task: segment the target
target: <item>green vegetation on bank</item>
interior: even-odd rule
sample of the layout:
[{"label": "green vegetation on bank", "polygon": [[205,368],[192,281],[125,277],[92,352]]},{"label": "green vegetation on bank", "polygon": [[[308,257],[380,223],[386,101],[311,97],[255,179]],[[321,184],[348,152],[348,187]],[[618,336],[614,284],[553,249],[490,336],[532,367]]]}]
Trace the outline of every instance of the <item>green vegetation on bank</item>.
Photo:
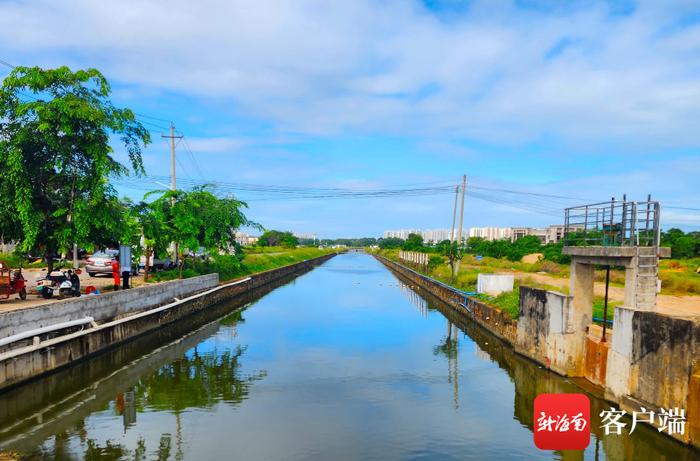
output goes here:
[{"label": "green vegetation on bank", "polygon": [[[32,260],[39,255],[50,272],[56,260],[63,259],[74,246],[92,251],[104,247],[116,248],[118,244],[130,245],[136,258],[143,255],[147,263],[152,256],[161,257],[174,245],[178,260],[191,259],[191,268],[180,266],[196,273],[198,253],[228,254],[203,264],[219,265],[230,274],[241,270],[240,252],[235,241],[235,231],[242,226],[263,229],[260,225],[248,220],[243,212],[247,205],[231,196],[223,198],[217,196],[204,186],[187,190],[169,190],[151,191],[139,202],[119,198],[109,180],[130,175],[138,177],[145,174],[141,150],[152,141],[149,132],[130,109],[115,107],[110,100],[111,86],[97,69],[72,71],[66,66],[55,69],[44,69],[37,67],[15,67],[0,85],[0,169],[4,174],[0,186],[0,241],[17,243],[17,254]],[[118,139],[129,161],[121,164],[114,155],[112,139]],[[294,247],[285,234],[279,244]],[[20,258],[13,265],[27,267]],[[148,263],[143,278],[148,279]]]},{"label": "green vegetation on bank", "polygon": [[[244,248],[242,260],[233,255],[214,255],[207,261],[188,263],[181,273],[184,278],[213,273],[219,273],[220,281],[226,281],[264,271],[281,267],[336,252],[336,250],[312,248],[297,248],[267,247],[265,252],[260,252],[255,248],[250,249]],[[172,280],[178,278],[178,271],[174,269],[152,274],[152,281],[159,281]]]},{"label": "green vegetation on bank", "polygon": [[[141,151],[151,140],[148,130],[138,122],[132,110],[115,107],[110,100],[110,86],[102,74],[95,69],[72,71],[67,67],[44,69],[37,67],[16,67],[3,80],[0,89],[0,171],[4,172],[0,186],[0,237],[6,241],[18,241],[23,252],[40,252],[51,270],[54,254],[67,251],[75,244],[83,247],[94,244],[114,226],[113,204],[117,202],[115,192],[108,179],[133,173],[138,176],[144,173]],[[110,139],[119,139],[128,158],[128,164],[122,164],[114,157]]]},{"label": "green vegetation on bank", "polygon": [[[479,260],[474,255],[465,255],[461,262],[459,274],[452,280],[450,267],[446,258],[441,258],[440,262],[428,267],[427,271],[420,268],[415,269],[446,284],[467,292],[476,292],[478,273],[494,273],[511,270],[534,273],[541,272],[543,265],[555,264],[547,261],[530,264],[509,261],[504,259],[486,258]],[[538,282],[528,276],[521,280],[515,280],[514,290],[492,297],[476,295],[482,301],[507,313],[514,319],[519,318],[519,286],[523,285],[568,294],[568,288]],[[593,317],[597,319],[603,319],[604,299],[600,296],[595,296],[593,307]],[[399,250],[394,248],[389,250],[378,250],[378,254],[398,263],[407,264],[399,259]],[[608,301],[608,319],[613,320],[614,307],[622,304],[617,301]],[[557,270],[568,277],[568,266],[562,266]],[[596,272],[596,278],[600,281],[604,280],[604,270]],[[624,273],[615,275],[624,281]]]},{"label": "green vegetation on bank", "polygon": [[274,230],[266,230],[259,238],[256,245],[262,247],[275,247],[280,246],[286,248],[295,248],[299,243],[299,239],[290,232],[286,231],[286,232]]},{"label": "green vegetation on bank", "polygon": [[[419,271],[446,284],[463,291],[472,292],[476,291],[477,279],[479,273],[491,273],[495,272],[494,268],[486,267],[479,268],[465,264],[463,259],[459,273],[453,280],[451,274],[451,269],[446,259],[443,257],[442,262],[434,264],[428,271],[421,270]],[[508,313],[512,318],[517,319],[519,314],[518,299],[518,286],[512,292],[504,293],[495,298],[480,297],[483,301]],[[398,263],[405,264],[405,262],[399,259],[399,249],[389,249],[387,250],[380,250],[378,254]]]},{"label": "green vegetation on bank", "polygon": [[[456,251],[461,255],[460,278],[454,282],[460,284],[466,289],[475,284],[477,272],[491,273],[504,270],[531,273],[543,273],[549,276],[568,279],[570,258],[561,254],[563,243],[541,245],[538,238],[533,236],[527,236],[512,242],[505,240],[487,241],[480,238],[469,238],[464,247]],[[700,257],[681,259],[661,259],[659,275],[662,283],[662,294],[683,295],[700,295]],[[446,240],[435,245],[425,245],[419,235],[411,234],[407,240],[397,239],[380,239],[379,245],[383,252],[403,250],[427,253],[431,255],[430,271],[440,275],[446,271],[448,278],[450,273],[449,263],[440,268],[443,262],[448,262],[451,244]],[[662,245],[669,245],[678,254],[677,242],[687,242],[691,238],[695,238],[697,233],[685,234],[677,229],[662,233]],[[621,268],[612,268],[610,278],[611,286],[624,286],[625,271]],[[534,253],[542,254],[542,259],[532,263],[521,262],[523,256]],[[595,280],[602,283],[605,279],[605,270],[601,267],[595,272]],[[451,246],[454,255],[456,245]],[[440,256],[442,260],[431,257]]]},{"label": "green vegetation on bank", "polygon": [[700,258],[700,231],[697,231],[686,233],[679,229],[675,228],[672,228],[667,231],[661,233],[661,245],[663,246],[670,247],[672,252],[672,258],[677,259]]}]

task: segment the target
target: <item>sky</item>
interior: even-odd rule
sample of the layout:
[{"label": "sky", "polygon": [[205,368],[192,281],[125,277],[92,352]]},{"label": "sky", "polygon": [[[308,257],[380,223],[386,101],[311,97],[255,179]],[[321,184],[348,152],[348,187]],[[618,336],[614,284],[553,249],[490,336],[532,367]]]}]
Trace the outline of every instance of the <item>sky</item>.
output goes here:
[{"label": "sky", "polygon": [[[380,189],[455,184],[466,174],[470,185],[565,196],[572,199],[537,200],[538,206],[497,203],[467,195],[464,226],[539,226],[563,222],[563,207],[627,196],[631,200],[644,200],[649,193],[663,203],[662,225],[700,231],[700,1],[554,1],[362,0],[138,1],[104,2],[65,0],[60,2],[0,0],[0,58],[15,65],[99,69],[111,83],[114,104],[133,109],[153,132],[153,143],[143,151],[148,175],[170,175],[169,149],[161,134],[171,120],[188,141],[178,145],[178,179],[270,185]],[[451,227],[454,195],[357,199],[274,199],[243,191],[235,195],[249,203],[248,216],[266,227],[331,237],[379,236],[386,229]],[[120,184],[119,193],[140,199],[144,191]],[[514,196],[492,192],[488,197],[507,202]],[[115,143],[115,157],[125,160],[124,151]],[[141,179],[139,184],[162,188],[151,179]]]}]

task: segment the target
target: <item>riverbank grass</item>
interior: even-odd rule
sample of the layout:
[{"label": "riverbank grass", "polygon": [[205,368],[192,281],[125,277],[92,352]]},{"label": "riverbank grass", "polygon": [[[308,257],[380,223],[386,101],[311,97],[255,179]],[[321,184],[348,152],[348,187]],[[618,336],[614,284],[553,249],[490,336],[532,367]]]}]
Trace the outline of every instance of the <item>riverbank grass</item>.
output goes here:
[{"label": "riverbank grass", "polygon": [[[219,273],[220,281],[223,282],[260,272],[277,268],[336,252],[335,250],[325,249],[320,249],[313,247],[290,248],[272,247],[266,247],[263,252],[254,247],[252,248],[244,248],[242,260],[233,255],[213,255],[209,261],[186,261],[183,270],[183,278],[186,278],[213,273]],[[151,274],[150,281],[157,282],[178,279],[178,270],[174,269]]]}]

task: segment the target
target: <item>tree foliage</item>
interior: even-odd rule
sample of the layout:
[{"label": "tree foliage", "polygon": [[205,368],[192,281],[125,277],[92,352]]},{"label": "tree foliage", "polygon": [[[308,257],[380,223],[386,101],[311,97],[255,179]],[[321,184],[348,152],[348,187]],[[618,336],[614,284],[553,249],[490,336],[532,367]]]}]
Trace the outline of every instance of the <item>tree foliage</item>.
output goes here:
[{"label": "tree foliage", "polygon": [[236,230],[242,226],[261,227],[257,224],[247,219],[242,210],[248,204],[231,198],[219,198],[207,190],[207,186],[201,186],[189,191],[180,190],[170,191],[156,191],[151,194],[161,195],[137,214],[143,226],[144,240],[152,240],[152,250],[157,251],[166,242],[173,242],[177,244],[180,259],[182,259],[188,250],[195,251],[202,247],[211,252],[228,252],[234,247]]},{"label": "tree foliage", "polygon": [[[149,132],[137,121],[131,110],[114,107],[109,99],[110,87],[103,75],[95,69],[72,71],[66,67],[51,69],[17,67],[4,79],[0,92],[0,170],[4,173],[0,188],[0,222],[13,238],[20,240],[22,249],[26,251],[36,247],[41,247],[50,267],[54,251],[68,251],[74,243],[87,246],[95,229],[108,227],[114,223],[113,207],[116,194],[108,181],[108,177],[128,174],[129,168],[115,159],[110,142],[111,134],[119,137],[128,157],[131,170],[137,174],[144,173],[140,149],[150,142]],[[20,225],[14,227],[5,225],[13,220]]]},{"label": "tree foliage", "polygon": [[260,246],[280,246],[288,248],[295,248],[299,243],[298,239],[290,232],[286,232],[274,230],[268,230],[263,233],[258,240],[257,245]]},{"label": "tree foliage", "polygon": [[674,258],[691,258],[700,256],[700,232],[692,232],[686,233],[680,229],[676,228],[672,228],[661,233],[661,245],[666,246],[671,248],[672,256]]},{"label": "tree foliage", "polygon": [[405,241],[400,238],[391,237],[387,238],[382,238],[378,240],[378,246],[382,249],[391,249],[400,248],[404,245]]},{"label": "tree foliage", "polygon": [[423,238],[420,234],[410,233],[405,241],[402,246],[402,249],[408,251],[420,251],[424,246]]}]

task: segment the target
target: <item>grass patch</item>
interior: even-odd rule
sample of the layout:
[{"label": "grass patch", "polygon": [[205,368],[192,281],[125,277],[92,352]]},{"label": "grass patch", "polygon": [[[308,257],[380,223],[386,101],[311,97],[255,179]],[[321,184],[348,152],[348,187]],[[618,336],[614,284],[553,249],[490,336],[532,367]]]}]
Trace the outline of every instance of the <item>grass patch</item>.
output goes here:
[{"label": "grass patch", "polygon": [[[604,297],[598,296],[594,298],[593,307],[593,317],[599,319],[604,319]],[[608,309],[607,316],[608,320],[613,320],[614,316],[614,307],[620,306],[624,303],[620,301],[612,301],[608,300]],[[596,321],[596,323],[602,324],[602,321]]]},{"label": "grass patch", "polygon": [[519,315],[519,287],[516,287],[514,290],[502,293],[488,301],[487,304],[494,306],[507,313],[514,319],[518,319]]},{"label": "grass patch", "polygon": [[[335,252],[329,249],[307,248],[284,249],[277,247],[276,251],[250,252],[244,249],[244,256],[242,261],[231,255],[214,255],[209,261],[199,262],[186,261],[183,270],[183,278],[187,278],[212,273],[219,273],[220,281],[226,281],[252,274],[281,267]],[[149,281],[157,282],[177,279],[179,275],[176,269],[153,273]]]}]

